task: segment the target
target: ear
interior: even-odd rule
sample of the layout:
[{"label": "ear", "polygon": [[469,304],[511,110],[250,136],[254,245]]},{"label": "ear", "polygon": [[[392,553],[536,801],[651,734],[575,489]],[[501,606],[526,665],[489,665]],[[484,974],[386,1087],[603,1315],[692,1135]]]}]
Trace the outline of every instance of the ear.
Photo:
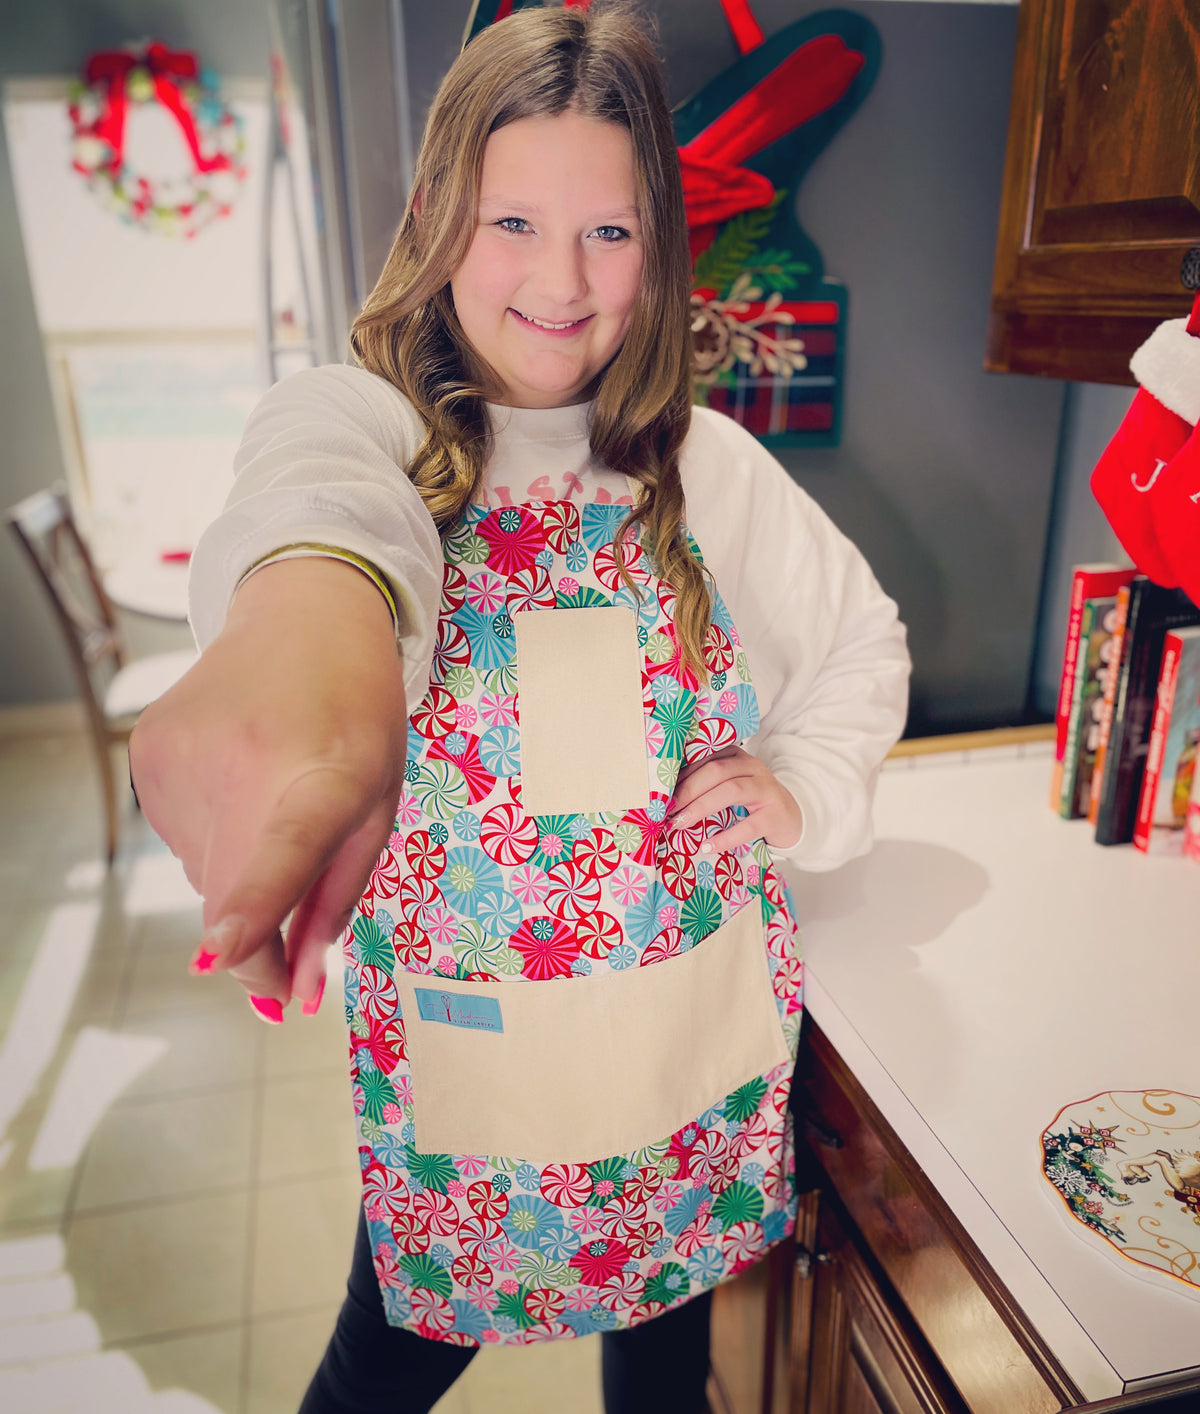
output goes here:
[{"label": "ear", "polygon": [[419,219],[421,214],[424,195],[424,190],[419,188],[413,194],[411,203],[411,207],[414,217]]}]

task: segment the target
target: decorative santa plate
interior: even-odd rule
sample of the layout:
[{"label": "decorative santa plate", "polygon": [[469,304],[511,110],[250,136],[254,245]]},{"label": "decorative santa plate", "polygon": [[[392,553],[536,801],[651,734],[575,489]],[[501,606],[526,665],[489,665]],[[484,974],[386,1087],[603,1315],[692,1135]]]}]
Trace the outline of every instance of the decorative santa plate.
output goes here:
[{"label": "decorative santa plate", "polygon": [[1041,1136],[1044,1176],[1053,1187],[1073,1228],[1091,1242],[1098,1238],[1105,1250],[1137,1265],[1135,1270],[1158,1283],[1160,1273],[1170,1279],[1176,1289],[1200,1297],[1200,1097],[1164,1090],[1106,1092],[1065,1106]]}]

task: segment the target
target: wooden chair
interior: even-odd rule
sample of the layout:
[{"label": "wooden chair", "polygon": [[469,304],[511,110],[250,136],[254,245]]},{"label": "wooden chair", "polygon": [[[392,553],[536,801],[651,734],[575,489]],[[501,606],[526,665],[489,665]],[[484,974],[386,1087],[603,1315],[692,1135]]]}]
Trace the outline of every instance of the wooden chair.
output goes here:
[{"label": "wooden chair", "polygon": [[145,706],[168,689],[197,661],[194,651],[165,653],[130,661],[115,614],[94,563],[74,519],[65,487],[58,486],[32,495],[7,511],[6,518],[47,592],[65,638],[88,720],[102,787],[108,863],[114,860],[118,833],[118,775],[113,763],[113,747],[126,745],[136,719]]}]

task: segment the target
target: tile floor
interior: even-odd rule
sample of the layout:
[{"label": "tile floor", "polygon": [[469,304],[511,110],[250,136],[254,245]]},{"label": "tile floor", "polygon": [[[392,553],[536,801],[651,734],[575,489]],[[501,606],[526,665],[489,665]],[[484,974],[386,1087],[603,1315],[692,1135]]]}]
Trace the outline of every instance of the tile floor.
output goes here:
[{"label": "tile floor", "polygon": [[[81,735],[0,736],[0,1174],[0,1410],[20,1414],[293,1414],[340,1305],[357,1211],[357,1166],[337,987],[314,1020],[291,1015],[280,1029],[260,1023],[229,979],[191,979],[185,967],[199,929],[199,906],[175,862],[128,803],[117,865],[109,872],[99,862],[100,816],[94,768]],[[485,1350],[438,1407],[438,1414],[599,1414],[598,1343],[587,1339],[519,1350]]]}]

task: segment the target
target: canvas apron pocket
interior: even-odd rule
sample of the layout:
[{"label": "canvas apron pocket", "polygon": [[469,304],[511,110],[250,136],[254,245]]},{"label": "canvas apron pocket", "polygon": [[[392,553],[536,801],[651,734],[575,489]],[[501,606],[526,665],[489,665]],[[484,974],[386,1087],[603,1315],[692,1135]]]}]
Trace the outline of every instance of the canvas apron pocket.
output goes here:
[{"label": "canvas apron pocket", "polygon": [[642,659],[634,610],[621,606],[583,608],[523,611],[514,615],[520,715],[522,806],[528,816],[631,810],[650,803],[641,679]]},{"label": "canvas apron pocket", "polygon": [[759,906],[753,901],[692,950],[652,965],[591,977],[515,983],[472,983],[410,973],[396,974],[412,1077],[416,1150],[422,1152],[503,1156],[538,1164],[585,1163],[634,1150],[665,1139],[746,1082],[790,1059],[772,989]]}]

